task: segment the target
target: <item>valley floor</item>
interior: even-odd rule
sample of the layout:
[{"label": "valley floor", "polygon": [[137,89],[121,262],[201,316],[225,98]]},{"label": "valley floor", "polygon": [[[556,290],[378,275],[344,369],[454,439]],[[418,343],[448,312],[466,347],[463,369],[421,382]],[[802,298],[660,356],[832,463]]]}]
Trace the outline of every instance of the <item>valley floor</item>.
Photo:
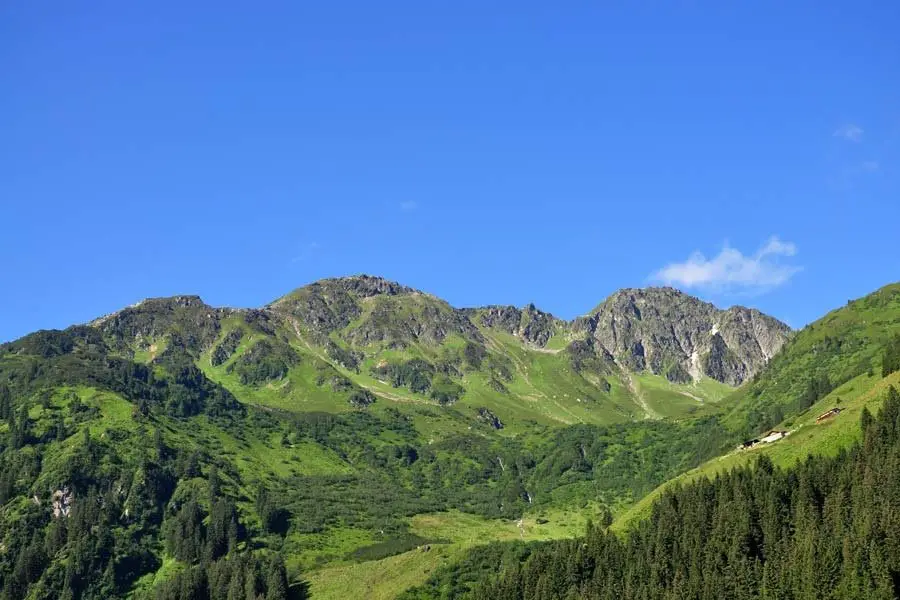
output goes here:
[{"label": "valley floor", "polygon": [[396,555],[377,560],[331,566],[303,574],[310,586],[310,591],[314,600],[346,600],[350,598],[364,598],[374,600],[390,600],[407,589],[424,583],[436,568],[457,561],[469,548],[492,541],[542,541],[575,537],[583,534],[587,520],[592,516],[596,517],[596,507],[586,507],[569,510],[551,509],[523,517],[517,521],[488,519],[455,511],[414,516],[411,520],[411,531],[425,538],[443,540]]}]

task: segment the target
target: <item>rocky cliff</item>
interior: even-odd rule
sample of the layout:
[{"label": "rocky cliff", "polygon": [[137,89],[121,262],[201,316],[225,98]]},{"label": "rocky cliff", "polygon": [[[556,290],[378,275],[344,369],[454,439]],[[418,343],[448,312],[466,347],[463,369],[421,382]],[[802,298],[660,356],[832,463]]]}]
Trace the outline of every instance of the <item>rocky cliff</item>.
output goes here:
[{"label": "rocky cliff", "polygon": [[646,288],[642,289],[624,289],[614,293],[587,316],[576,319],[571,325],[574,330],[591,336],[613,355],[620,365],[632,371],[648,371],[678,382],[696,381],[705,376],[736,387],[760,370],[788,339],[791,331],[787,325],[754,309],[737,307],[721,310],[711,304],[672,288]]}]

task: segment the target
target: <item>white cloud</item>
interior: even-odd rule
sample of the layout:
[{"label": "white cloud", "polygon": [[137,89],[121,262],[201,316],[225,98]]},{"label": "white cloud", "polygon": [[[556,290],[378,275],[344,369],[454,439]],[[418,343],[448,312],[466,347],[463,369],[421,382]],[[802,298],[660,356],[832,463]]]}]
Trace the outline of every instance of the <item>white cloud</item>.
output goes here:
[{"label": "white cloud", "polygon": [[407,212],[415,210],[418,206],[417,202],[408,200],[409,201],[404,201],[399,204],[400,209]]},{"label": "white cloud", "polygon": [[773,235],[752,255],[746,255],[726,243],[719,254],[709,260],[700,252],[693,253],[685,262],[672,263],[650,276],[653,280],[689,288],[703,288],[721,291],[761,292],[784,284],[801,269],[797,266],[783,263],[783,259],[793,257],[797,251],[795,244],[781,240]]},{"label": "white cloud", "polygon": [[854,124],[847,124],[840,127],[833,133],[833,137],[838,137],[853,142],[860,142],[864,131],[862,128]]}]

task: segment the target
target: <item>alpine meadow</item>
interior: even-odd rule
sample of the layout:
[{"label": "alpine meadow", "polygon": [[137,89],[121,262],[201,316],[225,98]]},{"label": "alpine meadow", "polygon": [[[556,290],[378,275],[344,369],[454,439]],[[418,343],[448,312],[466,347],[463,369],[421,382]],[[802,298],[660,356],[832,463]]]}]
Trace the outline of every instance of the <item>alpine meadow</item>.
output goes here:
[{"label": "alpine meadow", "polygon": [[[458,309],[433,296],[374,276],[355,276],[313,282],[259,309],[213,308],[197,297],[156,298],[62,331],[41,330],[0,347],[0,501],[2,505],[0,580],[5,598],[529,598],[818,597],[825,563],[835,597],[891,598],[900,582],[896,513],[900,420],[900,285],[889,286],[835,311],[798,332],[753,309],[716,307],[670,288],[619,290],[584,317],[565,322],[532,306]],[[773,430],[784,438],[734,449]],[[822,421],[816,417],[834,407],[841,412]]]},{"label": "alpine meadow", "polygon": [[0,2],[0,600],[900,600],[900,1],[843,2],[444,2],[48,1]]}]

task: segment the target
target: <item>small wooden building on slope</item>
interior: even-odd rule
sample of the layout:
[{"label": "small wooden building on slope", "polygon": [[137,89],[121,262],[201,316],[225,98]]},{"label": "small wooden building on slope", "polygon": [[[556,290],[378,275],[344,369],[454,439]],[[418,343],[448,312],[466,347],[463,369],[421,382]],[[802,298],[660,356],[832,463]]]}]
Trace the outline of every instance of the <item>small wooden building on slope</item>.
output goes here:
[{"label": "small wooden building on slope", "polygon": [[842,410],[841,408],[835,407],[817,417],[816,422],[817,424],[834,417],[839,414]]}]

